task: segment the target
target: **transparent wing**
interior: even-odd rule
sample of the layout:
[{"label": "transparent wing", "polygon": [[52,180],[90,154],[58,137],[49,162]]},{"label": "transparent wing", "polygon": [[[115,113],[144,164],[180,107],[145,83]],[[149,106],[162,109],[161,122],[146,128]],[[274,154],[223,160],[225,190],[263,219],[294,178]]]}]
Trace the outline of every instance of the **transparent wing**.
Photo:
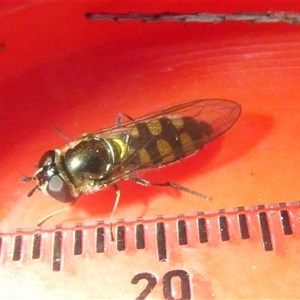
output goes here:
[{"label": "transparent wing", "polygon": [[[100,136],[104,138],[118,138],[122,137],[123,140],[130,139],[129,133],[135,124],[142,123],[151,124],[151,129],[155,131],[156,122],[151,122],[160,118],[177,119],[185,117],[189,117],[195,120],[203,130],[204,134],[195,139],[190,143],[187,141],[184,145],[188,148],[197,145],[198,149],[228,130],[237,120],[241,112],[241,106],[233,101],[221,99],[208,99],[206,100],[197,100],[181,104],[136,118],[132,121],[127,122],[118,127],[112,127],[104,129],[98,132],[93,133],[93,135]],[[131,148],[128,156],[114,171],[115,176],[110,180],[115,182],[119,179],[125,178],[133,172],[141,169],[157,167],[162,162],[152,163],[157,158],[153,155],[151,164],[147,160],[141,161],[140,158],[141,152],[151,144],[154,137],[147,140],[137,148]],[[178,143],[174,140],[170,145],[169,150],[164,151],[164,155],[158,154],[162,159],[172,157],[173,162],[181,156],[180,151],[177,151]]]},{"label": "transparent wing", "polygon": [[96,132],[92,133],[93,135],[97,135],[105,137],[109,134],[125,132],[134,124],[140,122],[146,122],[150,120],[165,117],[171,118],[188,116],[194,118],[195,120],[205,122],[210,124],[214,130],[212,137],[215,138],[229,129],[237,120],[241,112],[241,106],[237,103],[230,100],[220,99],[204,99],[200,100],[196,100],[176,105],[169,108],[163,109],[156,112],[146,114],[138,118],[134,118],[134,122],[130,120],[125,122],[120,126],[108,127]]}]

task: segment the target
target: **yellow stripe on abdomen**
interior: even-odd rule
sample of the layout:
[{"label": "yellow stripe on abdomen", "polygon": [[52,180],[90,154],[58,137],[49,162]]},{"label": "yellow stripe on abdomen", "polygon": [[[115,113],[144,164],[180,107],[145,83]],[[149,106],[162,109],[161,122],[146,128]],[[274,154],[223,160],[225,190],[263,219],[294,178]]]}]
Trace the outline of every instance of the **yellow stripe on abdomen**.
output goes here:
[{"label": "yellow stripe on abdomen", "polygon": [[157,148],[161,156],[163,163],[167,163],[175,161],[175,155],[172,147],[168,142],[163,139],[158,139],[156,143]]},{"label": "yellow stripe on abdomen", "polygon": [[183,153],[187,155],[191,153],[195,152],[196,148],[194,143],[192,139],[188,133],[184,132],[179,135],[182,146]]}]

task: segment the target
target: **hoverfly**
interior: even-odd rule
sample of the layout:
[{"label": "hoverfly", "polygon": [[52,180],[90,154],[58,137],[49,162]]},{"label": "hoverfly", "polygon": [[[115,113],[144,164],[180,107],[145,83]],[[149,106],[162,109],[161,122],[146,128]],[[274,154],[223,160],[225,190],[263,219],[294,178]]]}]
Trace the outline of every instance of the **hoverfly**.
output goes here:
[{"label": "hoverfly", "polygon": [[[112,224],[113,216],[119,202],[120,194],[117,184],[120,180],[131,179],[146,186],[153,184],[136,176],[138,172],[144,169],[157,167],[175,162],[195,153],[205,145],[229,129],[237,120],[241,111],[241,106],[233,101],[220,99],[208,99],[206,100],[197,100],[181,104],[133,119],[129,116],[120,114],[116,125],[90,134],[85,134],[78,138],[71,141],[62,149],[50,150],[44,153],[38,162],[37,169],[33,177],[25,177],[21,180],[27,182],[36,179],[37,185],[27,193],[29,197],[38,189],[49,195],[58,201],[71,203],[73,205],[82,193],[92,193],[100,190],[108,186],[113,186],[116,191],[116,201],[110,219],[111,237],[113,241]],[[197,192],[171,182],[153,185],[170,186],[206,199],[207,197]],[[39,226],[52,216],[62,211],[58,211],[50,215],[40,222]],[[122,116],[129,119],[122,124]]]}]

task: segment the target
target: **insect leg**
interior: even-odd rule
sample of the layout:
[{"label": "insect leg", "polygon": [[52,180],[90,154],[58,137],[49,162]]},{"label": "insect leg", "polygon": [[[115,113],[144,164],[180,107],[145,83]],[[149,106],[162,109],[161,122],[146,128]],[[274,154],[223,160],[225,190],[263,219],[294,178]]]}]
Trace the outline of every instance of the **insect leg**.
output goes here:
[{"label": "insect leg", "polygon": [[130,179],[141,185],[146,186],[169,186],[178,189],[182,191],[193,195],[201,198],[205,200],[210,200],[210,197],[207,196],[203,194],[187,188],[172,182],[158,183],[151,183],[148,181],[144,179],[139,178],[134,176],[130,176]]},{"label": "insect leg", "polygon": [[72,140],[67,136],[57,127],[55,127],[55,131],[65,140],[68,142],[69,142]]},{"label": "insect leg", "polygon": [[113,209],[111,214],[110,217],[109,225],[110,225],[111,242],[114,242],[115,241],[113,231],[112,224],[115,212],[116,212],[119,202],[120,196],[120,191],[117,185],[115,183],[113,186],[114,188],[116,193],[116,197]]},{"label": "insect leg", "polygon": [[120,127],[122,123],[122,118],[126,117],[127,119],[133,122],[135,122],[135,120],[126,114],[120,113],[119,112],[117,120],[116,127]]},{"label": "insect leg", "polygon": [[39,227],[43,225],[46,221],[55,215],[59,214],[72,208],[76,202],[76,200],[68,206],[60,210],[56,211],[53,212],[40,221],[37,225]]}]

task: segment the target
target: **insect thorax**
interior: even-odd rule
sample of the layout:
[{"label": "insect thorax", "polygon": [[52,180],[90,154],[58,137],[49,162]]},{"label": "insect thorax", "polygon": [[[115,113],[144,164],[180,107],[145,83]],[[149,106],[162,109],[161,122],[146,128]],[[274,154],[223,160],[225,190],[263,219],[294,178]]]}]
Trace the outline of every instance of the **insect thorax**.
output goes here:
[{"label": "insect thorax", "polygon": [[122,140],[100,138],[90,135],[92,136],[85,136],[84,139],[71,147],[69,145],[60,157],[61,161],[62,170],[65,174],[65,176],[68,180],[75,188],[79,188],[81,191],[88,192],[92,192],[106,185],[105,183],[114,171],[116,166],[120,163],[120,159],[124,156],[124,144]]}]

